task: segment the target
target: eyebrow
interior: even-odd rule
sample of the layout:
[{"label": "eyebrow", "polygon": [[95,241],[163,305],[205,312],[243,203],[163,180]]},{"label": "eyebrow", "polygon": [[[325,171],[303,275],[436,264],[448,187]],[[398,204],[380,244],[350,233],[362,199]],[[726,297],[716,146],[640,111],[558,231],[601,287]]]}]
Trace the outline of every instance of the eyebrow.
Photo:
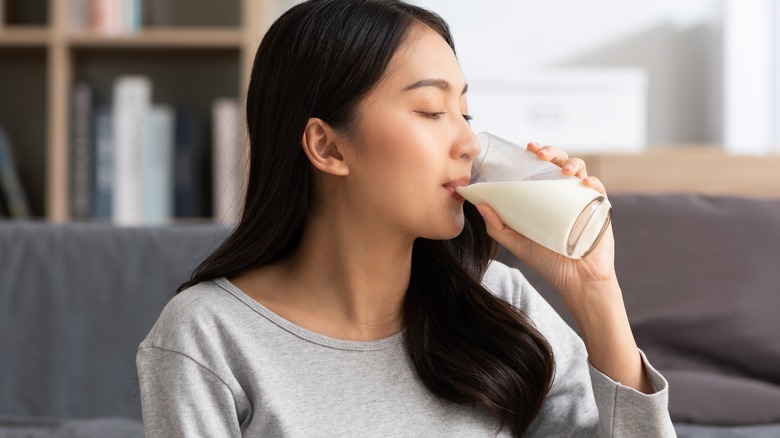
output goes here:
[{"label": "eyebrow", "polygon": [[[419,88],[431,86],[449,92],[452,88],[449,82],[443,79],[424,79],[409,85],[405,87],[403,91],[407,91]],[[468,89],[468,84],[465,84],[463,89],[461,95],[466,93]]]}]

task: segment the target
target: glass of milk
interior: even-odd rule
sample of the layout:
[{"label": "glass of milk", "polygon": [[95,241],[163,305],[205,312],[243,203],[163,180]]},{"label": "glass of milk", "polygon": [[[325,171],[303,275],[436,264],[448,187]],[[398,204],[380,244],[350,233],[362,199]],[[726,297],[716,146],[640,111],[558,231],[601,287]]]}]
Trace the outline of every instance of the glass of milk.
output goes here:
[{"label": "glass of milk", "polygon": [[563,174],[561,167],[538,158],[534,153],[492,134],[484,132],[477,135],[481,145],[481,152],[474,161],[470,185],[455,189],[459,194],[473,204],[487,204],[496,211],[505,224],[519,233],[552,250],[574,259],[585,257],[594,249],[608,227],[611,219],[611,204],[601,193],[584,185],[581,179]]}]

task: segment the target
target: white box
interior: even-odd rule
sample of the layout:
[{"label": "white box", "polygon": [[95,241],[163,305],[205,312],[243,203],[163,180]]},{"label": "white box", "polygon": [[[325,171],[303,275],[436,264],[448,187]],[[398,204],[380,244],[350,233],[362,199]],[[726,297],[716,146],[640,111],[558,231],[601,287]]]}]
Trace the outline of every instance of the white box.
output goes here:
[{"label": "white box", "polygon": [[647,79],[643,70],[630,68],[603,69],[560,69],[518,73],[509,81],[478,81],[470,83],[467,95],[469,111],[474,117],[472,124],[475,132],[488,131],[524,146],[531,141],[559,147],[570,153],[637,153],[646,149],[646,113]]}]

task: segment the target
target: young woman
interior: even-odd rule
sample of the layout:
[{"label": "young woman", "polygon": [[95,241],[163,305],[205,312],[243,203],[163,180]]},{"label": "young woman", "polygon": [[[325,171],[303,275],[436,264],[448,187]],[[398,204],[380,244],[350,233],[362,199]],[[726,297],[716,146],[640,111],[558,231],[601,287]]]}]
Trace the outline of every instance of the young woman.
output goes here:
[{"label": "young woman", "polygon": [[[312,0],[293,7],[271,26],[257,52],[247,99],[247,120],[251,145],[250,172],[243,216],[236,229],[179,290],[140,347],[137,360],[147,437],[198,436],[220,437],[409,436],[675,436],[667,411],[667,384],[637,349],[627,319],[614,269],[611,230],[589,257],[573,260],[554,254],[508,229],[488,206],[470,206],[453,189],[468,182],[472,161],[480,150],[468,122],[466,87],[447,26],[436,14],[395,0]],[[517,271],[490,260],[497,240],[556,285],[577,320],[582,340],[569,328]],[[602,183],[588,176],[583,162],[555,148],[529,144],[528,148],[603,193]]]}]

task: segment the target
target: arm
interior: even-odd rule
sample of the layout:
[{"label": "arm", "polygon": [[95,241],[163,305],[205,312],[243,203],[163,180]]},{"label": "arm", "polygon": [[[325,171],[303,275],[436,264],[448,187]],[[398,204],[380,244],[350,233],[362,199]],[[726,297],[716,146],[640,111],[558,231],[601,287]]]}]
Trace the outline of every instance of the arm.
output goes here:
[{"label": "arm", "polygon": [[[611,225],[593,253],[580,260],[570,259],[547,249],[535,243],[506,226],[495,212],[486,204],[477,207],[485,220],[488,233],[501,244],[554,285],[573,316],[582,334],[588,358],[592,366],[594,390],[598,399],[602,396],[600,376],[612,382],[621,382],[617,387],[634,391],[637,395],[650,394],[660,389],[654,386],[647,374],[652,372],[638,349],[629,324],[614,266],[614,242]],[[582,179],[584,184],[606,195],[605,188],[597,178],[588,177],[583,160],[569,158],[565,152],[551,147],[542,148],[533,143],[528,145],[529,151],[534,152],[541,158],[561,166],[563,174],[576,176]],[[622,409],[622,405],[632,403],[616,396],[621,392],[608,390],[613,396],[611,408],[604,406],[604,401],[599,401],[599,412],[602,425],[605,416],[625,412],[628,418],[615,417],[611,420],[615,424],[626,422],[638,427],[644,420],[641,415],[634,416],[635,411]],[[667,412],[659,427],[674,434]],[[663,387],[663,410],[666,411],[665,381]],[[610,435],[602,427],[602,434]],[[662,378],[654,380],[657,384]]]},{"label": "arm", "polygon": [[528,432],[528,436],[597,436],[665,437],[675,435],[668,413],[668,385],[662,376],[647,363],[642,354],[637,350],[654,394],[648,395],[616,382],[598,370],[588,362],[588,353],[581,339],[517,270],[505,267],[494,261],[485,280],[485,286],[528,315],[553,348],[555,360],[555,374],[551,389],[540,412]]},{"label": "arm", "polygon": [[191,358],[180,353],[155,347],[141,347],[138,351],[136,360],[139,378],[145,435],[147,438],[162,437],[240,437],[241,433],[234,397],[227,385],[217,376]]}]

